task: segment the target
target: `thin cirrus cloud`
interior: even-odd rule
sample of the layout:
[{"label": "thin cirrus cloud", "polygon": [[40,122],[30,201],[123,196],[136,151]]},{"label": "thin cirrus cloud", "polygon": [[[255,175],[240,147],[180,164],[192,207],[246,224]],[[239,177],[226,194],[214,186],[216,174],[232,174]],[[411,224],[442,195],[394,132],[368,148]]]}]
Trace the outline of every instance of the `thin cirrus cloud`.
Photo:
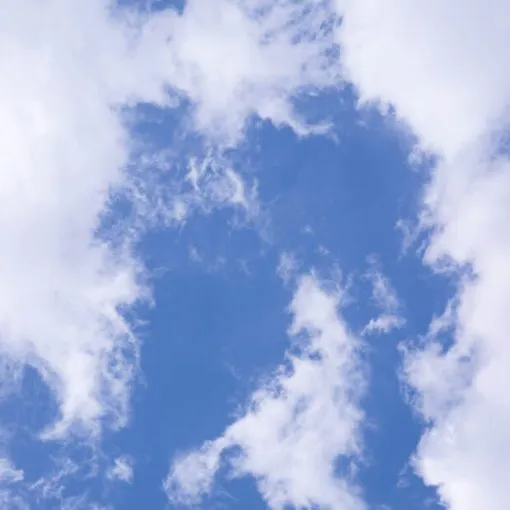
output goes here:
[{"label": "thin cirrus cloud", "polygon": [[292,318],[289,333],[292,339],[292,347],[288,350],[285,361],[252,396],[245,412],[218,437],[199,448],[175,458],[164,486],[170,500],[175,504],[197,505],[207,496],[214,492],[214,482],[218,471],[226,469],[230,478],[254,477],[259,491],[269,508],[279,510],[286,508],[316,508],[354,510],[363,510],[365,506],[349,468],[339,472],[339,461],[343,459],[345,465],[354,464],[361,458],[361,423],[363,416],[360,404],[365,381],[359,358],[360,341],[349,331],[340,313],[342,294],[338,289],[327,288],[313,273],[300,276],[289,308]]},{"label": "thin cirrus cloud", "polygon": [[373,303],[380,312],[378,316],[370,319],[362,331],[362,335],[381,334],[386,334],[396,329],[399,329],[405,326],[405,319],[401,312],[402,305],[395,290],[392,286],[388,277],[381,271],[375,258],[370,257],[368,262],[370,266],[364,277],[371,283],[372,291],[372,299]]},{"label": "thin cirrus cloud", "polygon": [[[0,67],[3,78],[0,84],[2,150],[0,154],[0,234],[3,240],[0,258],[0,350],[4,358],[33,366],[54,394],[60,412],[46,430],[46,437],[62,437],[77,428],[96,437],[105,423],[117,428],[128,422],[130,389],[137,370],[138,341],[121,311],[148,296],[143,263],[133,255],[130,238],[113,240],[97,235],[103,214],[111,207],[112,191],[129,186],[127,167],[134,145],[121,112],[142,102],[168,109],[179,96],[191,101],[191,128],[219,145],[230,145],[241,138],[245,122],[251,114],[307,131],[291,108],[294,95],[333,83],[336,76],[326,57],[335,44],[329,31],[317,35],[316,27],[326,26],[331,13],[314,2],[304,2],[301,7],[284,0],[270,4],[218,1],[212,11],[209,1],[189,1],[182,15],[171,9],[153,13],[111,7],[107,0],[26,2],[4,1],[0,23]],[[233,170],[225,173],[227,181],[211,192],[214,200],[244,207],[248,200],[241,182]],[[310,27],[303,17],[305,3],[310,8]],[[254,66],[243,58],[248,51]],[[302,17],[299,25],[294,24],[294,16]]]},{"label": "thin cirrus cloud", "polygon": [[[510,163],[504,141],[510,102],[510,67],[506,53],[510,38],[510,5],[503,0],[477,1],[415,1],[394,0],[383,4],[369,0],[337,0],[336,4],[343,19],[338,34],[346,76],[357,86],[361,102],[374,101],[393,105],[397,114],[416,135],[419,149],[436,155],[437,161],[426,189],[421,217],[422,227],[431,233],[424,260],[437,270],[458,276],[458,293],[446,310],[447,327],[437,328],[437,320],[433,323],[424,348],[407,352],[404,374],[416,394],[416,405],[429,425],[420,442],[413,461],[417,472],[427,484],[437,487],[442,502],[451,510],[505,509],[510,507],[510,490],[507,482],[510,436],[510,411],[506,389],[509,383],[510,349],[506,335],[510,327],[507,308],[510,297],[510,235],[508,229],[510,217]],[[440,335],[448,334],[452,341],[450,348],[442,346]]]}]

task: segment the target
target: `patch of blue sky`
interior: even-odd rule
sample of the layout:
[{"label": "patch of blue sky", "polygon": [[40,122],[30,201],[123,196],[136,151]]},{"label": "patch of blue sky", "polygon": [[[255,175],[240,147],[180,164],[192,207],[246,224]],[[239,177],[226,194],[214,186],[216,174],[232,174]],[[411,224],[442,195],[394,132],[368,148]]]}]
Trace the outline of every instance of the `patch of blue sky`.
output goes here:
[{"label": "patch of blue sky", "polygon": [[[177,230],[151,232],[144,237],[140,248],[154,276],[156,307],[146,312],[147,324],[140,329],[143,338],[142,363],[145,384],[135,390],[132,424],[113,439],[122,451],[128,451],[136,460],[136,477],[122,508],[162,507],[165,498],[159,487],[170,457],[216,436],[231,421],[261,377],[279,363],[288,345],[286,307],[291,295],[275,271],[282,252],[292,253],[303,270],[313,267],[326,275],[337,266],[357,283],[349,289],[352,300],[344,312],[351,327],[359,332],[376,311],[370,300],[370,285],[362,278],[368,267],[368,258],[374,254],[403,302],[407,326],[390,336],[368,338],[364,355],[370,368],[370,390],[364,404],[366,412],[364,462],[358,467],[367,502],[374,508],[422,508],[424,499],[432,496],[413,475],[407,464],[420,436],[421,427],[404,401],[397,370],[401,362],[398,343],[425,332],[432,314],[439,312],[449,293],[447,282],[431,275],[412,254],[402,254],[402,238],[395,226],[399,219],[411,217],[425,176],[411,169],[407,161],[408,141],[397,129],[373,111],[356,111],[354,97],[347,90],[339,101],[338,95],[325,94],[307,105],[308,113],[327,111],[335,125],[330,137],[319,136],[299,139],[287,129],[277,129],[265,123],[251,127],[245,145],[229,155],[239,174],[259,181],[258,198],[269,219],[262,233],[248,222],[241,226],[231,223],[232,211],[220,210],[206,216],[198,214]],[[250,480],[234,481],[222,478],[207,506],[211,508],[265,508]],[[151,128],[151,141],[161,137],[162,148],[169,130],[164,121]]]},{"label": "patch of blue sky", "polygon": [[[311,116],[327,115],[333,126],[329,136],[296,137],[288,128],[278,129],[267,123],[256,123],[249,128],[246,142],[228,155],[238,175],[258,182],[258,198],[267,223],[233,222],[233,212],[226,208],[204,215],[197,213],[176,229],[145,232],[138,248],[149,268],[156,306],[140,311],[145,324],[137,328],[143,340],[142,358],[143,383],[135,388],[131,423],[124,431],[104,437],[104,452],[129,454],[135,461],[134,483],[113,491],[118,508],[163,508],[167,501],[160,485],[172,456],[218,435],[236,414],[260,379],[281,361],[288,344],[286,307],[292,294],[276,272],[281,253],[292,254],[301,269],[315,268],[326,276],[337,267],[356,283],[349,288],[351,302],[344,311],[350,327],[359,332],[376,311],[370,300],[370,285],[363,278],[370,256],[375,256],[403,303],[407,325],[392,335],[367,338],[364,356],[370,369],[370,387],[363,405],[368,416],[363,429],[365,441],[364,461],[358,468],[366,500],[373,508],[410,509],[423,507],[423,498],[431,496],[406,466],[420,436],[420,426],[403,400],[397,371],[401,361],[397,343],[424,333],[432,314],[440,311],[449,292],[445,283],[425,270],[414,254],[402,254],[402,238],[395,226],[399,219],[413,217],[424,175],[412,170],[407,162],[409,142],[388,120],[369,110],[357,111],[353,94],[347,89],[342,95],[325,93],[304,104],[304,113]],[[171,153],[165,153],[171,172],[186,169],[189,154],[195,153],[200,141],[180,137],[179,124],[183,110],[163,112],[142,106],[137,112],[137,134],[156,153],[174,143]],[[46,414],[30,404],[20,421],[27,427],[31,416],[35,421],[26,435],[18,432],[11,447],[13,458],[26,468],[26,478],[35,480],[48,469],[48,458],[59,453],[60,446],[40,444],[31,434],[46,422]],[[265,508],[250,480],[234,481],[222,478],[207,508]],[[33,390],[24,393],[32,403],[52,402],[33,372],[24,377]],[[84,481],[81,488],[99,484],[94,491],[101,497],[101,482]],[[18,401],[10,412],[24,413]],[[74,488],[67,483],[65,490],[72,495]]]}]

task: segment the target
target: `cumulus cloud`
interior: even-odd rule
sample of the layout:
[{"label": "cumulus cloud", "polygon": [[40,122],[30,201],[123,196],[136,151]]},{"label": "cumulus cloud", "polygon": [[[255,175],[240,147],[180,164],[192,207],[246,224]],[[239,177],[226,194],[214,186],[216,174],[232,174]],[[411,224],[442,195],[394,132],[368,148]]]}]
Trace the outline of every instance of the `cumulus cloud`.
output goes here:
[{"label": "cumulus cloud", "polygon": [[502,0],[478,1],[416,1],[394,0],[383,4],[368,0],[337,0],[336,4],[344,20],[338,34],[346,74],[359,90],[361,101],[392,104],[397,114],[415,133],[421,150],[432,152],[438,159],[425,194],[421,223],[432,233],[424,260],[439,270],[460,274],[455,305],[448,313],[452,324],[445,344],[441,327],[426,336],[424,349],[408,353],[405,370],[409,382],[416,392],[418,408],[429,424],[417,450],[414,465],[426,483],[437,487],[442,502],[451,510],[504,509],[510,507],[510,490],[508,485],[510,412],[506,390],[510,381],[509,371],[510,351],[507,336],[510,325],[507,306],[510,296],[510,274],[507,261],[510,257],[510,163],[502,134],[506,128],[510,98],[510,68],[506,52],[510,38],[510,5]]},{"label": "cumulus cloud", "polygon": [[173,503],[199,504],[203,497],[213,491],[215,477],[220,469],[227,469],[229,477],[236,478],[250,476],[256,480],[258,490],[271,509],[318,507],[328,509],[362,510],[365,506],[348,469],[339,469],[341,459],[346,466],[357,461],[361,453],[360,426],[363,414],[358,403],[365,383],[358,359],[359,341],[350,333],[338,311],[343,297],[337,290],[328,289],[312,274],[300,277],[290,307],[292,322],[288,331],[294,343],[287,353],[286,360],[252,396],[244,414],[228,427],[220,437],[206,443],[200,448],[177,457],[173,462],[164,487]]},{"label": "cumulus cloud", "polygon": [[[2,149],[0,153],[1,177],[0,229],[4,242],[0,257],[0,348],[3,354],[33,365],[51,388],[60,404],[61,419],[51,433],[62,434],[73,422],[95,427],[105,413],[122,423],[126,413],[127,391],[133,370],[123,352],[136,354],[131,333],[119,310],[135,302],[143,292],[138,280],[139,267],[127,250],[116,250],[94,235],[110,189],[122,180],[121,170],[128,158],[126,134],[112,107],[115,98],[122,102],[133,92],[122,85],[122,66],[128,58],[126,41],[118,25],[109,19],[101,2],[93,1],[85,8],[60,2],[30,3],[21,7],[20,2],[9,1],[2,5],[0,68],[3,76],[0,86]],[[110,60],[118,60],[119,74],[110,77]]]},{"label": "cumulus cloud", "polygon": [[[504,49],[508,40],[508,6],[500,0],[460,2],[420,1],[409,4],[401,0],[393,0],[387,5],[378,4],[374,1],[336,0],[338,10],[343,19],[339,37],[346,76],[357,85],[362,101],[380,101],[393,104],[401,118],[405,119],[419,138],[423,148],[440,153],[442,157],[454,157],[470,143],[475,142],[491,128],[491,123],[500,119],[506,109],[510,78],[505,65]],[[432,37],[433,32],[442,37]]]}]

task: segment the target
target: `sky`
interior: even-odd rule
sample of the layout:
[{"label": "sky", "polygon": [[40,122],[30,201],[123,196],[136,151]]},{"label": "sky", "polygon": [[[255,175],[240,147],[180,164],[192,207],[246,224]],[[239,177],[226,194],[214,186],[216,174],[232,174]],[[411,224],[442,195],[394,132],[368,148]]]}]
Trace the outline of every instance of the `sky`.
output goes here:
[{"label": "sky", "polygon": [[505,52],[510,42],[510,5],[502,0],[169,0],[24,0],[3,0],[0,21],[0,506],[7,509],[122,510],[140,509],[269,510],[509,510],[510,409],[507,396],[510,356],[508,303],[510,299],[510,166],[507,129],[510,109],[510,66]]}]

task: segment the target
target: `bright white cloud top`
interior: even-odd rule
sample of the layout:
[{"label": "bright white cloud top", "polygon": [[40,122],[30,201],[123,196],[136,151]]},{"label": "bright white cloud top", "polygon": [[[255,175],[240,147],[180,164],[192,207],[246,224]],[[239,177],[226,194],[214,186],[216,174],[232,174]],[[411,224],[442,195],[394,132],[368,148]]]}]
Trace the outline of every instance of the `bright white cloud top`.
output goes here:
[{"label": "bright white cloud top", "polygon": [[[256,118],[289,128],[298,136],[327,133],[328,124],[307,122],[296,100],[352,86],[362,106],[391,106],[404,128],[415,136],[414,153],[436,158],[419,210],[418,226],[427,237],[424,262],[457,283],[457,291],[442,317],[433,320],[419,350],[407,345],[402,374],[417,398],[413,403],[427,424],[412,463],[424,483],[436,488],[443,504],[450,510],[510,509],[510,490],[507,482],[510,416],[505,389],[510,382],[507,303],[510,299],[510,168],[506,136],[510,96],[510,66],[505,52],[510,42],[510,6],[502,0],[413,0],[187,0],[181,12],[168,6],[157,11],[130,1],[120,6],[106,0],[4,0],[0,8],[0,135],[0,342],[2,398],[21,390],[24,368],[32,367],[48,387],[57,404],[56,413],[38,434],[45,440],[73,441],[79,436],[96,445],[104,434],[129,425],[131,393],[139,371],[140,342],[125,312],[152,297],[145,262],[135,247],[146,229],[161,220],[164,226],[183,225],[195,210],[206,212],[227,204],[253,219],[260,211],[256,186],[246,182],[229,160],[228,151],[244,143],[249,122]],[[247,411],[205,446],[173,461],[165,486],[170,501],[197,503],[213,491],[217,475],[224,467],[232,478],[252,477],[269,508],[315,508],[354,510],[365,508],[362,493],[350,473],[337,473],[337,460],[361,461],[363,405],[361,397],[368,380],[360,363],[359,342],[338,309],[343,299],[310,274],[299,279],[292,301],[291,347],[270,380],[252,395]],[[149,105],[163,111],[182,111],[179,128],[199,141],[200,151],[186,153],[184,163],[173,159],[178,151],[142,155],[134,131],[139,107]],[[373,302],[380,311],[361,332],[392,335],[407,325],[402,304],[385,276],[375,266],[368,272]],[[0,499],[6,507],[25,503],[8,489],[24,480],[23,470],[1,457]],[[105,478],[133,483],[135,459],[118,453]],[[287,283],[292,280],[298,260],[288,251],[278,269]],[[132,200],[132,217],[117,219],[116,200],[121,196]],[[154,173],[154,165],[181,182],[170,189]],[[184,166],[186,173],[167,173]]]}]

